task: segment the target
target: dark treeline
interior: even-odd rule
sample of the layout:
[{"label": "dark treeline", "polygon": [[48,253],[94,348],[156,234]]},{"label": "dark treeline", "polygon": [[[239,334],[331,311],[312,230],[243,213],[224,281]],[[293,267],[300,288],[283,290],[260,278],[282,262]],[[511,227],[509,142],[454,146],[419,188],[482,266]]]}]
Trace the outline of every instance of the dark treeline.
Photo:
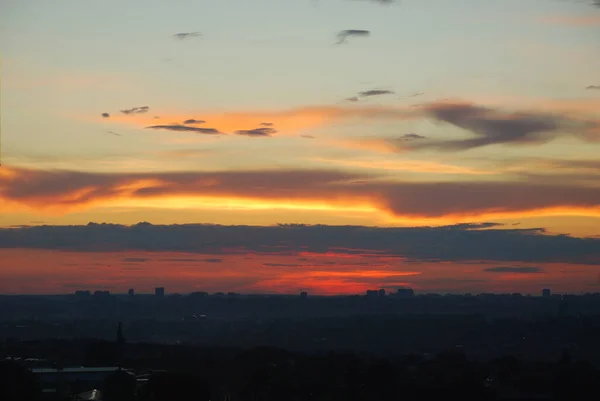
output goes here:
[{"label": "dark treeline", "polygon": [[[600,377],[600,296],[523,297],[519,295],[441,296],[429,295],[404,298],[378,295],[355,297],[245,297],[198,293],[185,296],[114,296],[0,297],[0,400],[74,400],[75,395],[100,390],[105,401],[216,400],[232,401],[309,400],[515,400],[519,399],[600,400],[600,391],[595,389]],[[78,367],[98,367],[97,373],[85,368],[83,373]],[[50,377],[39,368],[55,369]]]},{"label": "dark treeline", "polygon": [[[511,356],[485,361],[471,361],[461,352],[448,352],[433,356],[408,355],[391,358],[379,358],[357,353],[335,352],[299,354],[276,348],[260,347],[247,350],[174,345],[146,344],[127,345],[127,351],[121,354],[118,343],[82,340],[77,342],[65,341],[38,342],[36,346],[28,345],[29,351],[45,357],[64,356],[61,361],[54,361],[54,366],[78,363],[87,366],[113,366],[121,364],[137,374],[138,380],[131,374],[116,372],[107,377],[100,387],[106,401],[185,400],[238,400],[242,401],[299,400],[431,400],[454,399],[479,401],[494,400],[540,399],[563,400],[597,400],[600,394],[597,384],[600,379],[600,373],[591,363],[572,360],[567,351],[554,362],[527,362]],[[3,360],[0,364],[0,400],[31,400],[42,399],[41,386],[23,361]],[[5,359],[7,354],[23,350],[4,344],[2,350]],[[66,400],[74,398],[49,398],[44,399]],[[140,381],[140,376],[148,379]]]},{"label": "dark treeline", "polygon": [[[505,355],[513,355],[525,360],[553,361],[559,358],[562,351],[567,348],[576,360],[584,358],[600,365],[600,316],[586,316],[545,317],[533,320],[506,318],[492,319],[477,315],[430,315],[375,315],[344,317],[223,320],[210,318],[172,321],[160,321],[148,319],[124,321],[123,327],[129,343],[150,343],[186,344],[201,346],[235,347],[246,349],[267,345],[302,353],[310,352],[345,351],[361,352],[384,357],[410,354],[437,354],[460,349],[472,360],[488,360]],[[88,320],[62,320],[52,321],[24,320],[20,322],[0,323],[0,339],[15,347],[23,347],[48,338],[60,338],[72,341],[92,337],[112,341],[115,337],[116,324],[115,320],[95,319],[91,316]],[[61,351],[67,355],[72,350],[68,348]]]}]

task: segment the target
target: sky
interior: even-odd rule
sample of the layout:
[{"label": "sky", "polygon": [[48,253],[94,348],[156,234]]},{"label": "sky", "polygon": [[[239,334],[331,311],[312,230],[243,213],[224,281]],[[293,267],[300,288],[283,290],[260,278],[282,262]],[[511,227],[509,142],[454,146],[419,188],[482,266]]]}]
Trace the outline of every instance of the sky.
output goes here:
[{"label": "sky", "polygon": [[[566,292],[596,292],[600,283],[600,5],[595,0],[390,0],[220,0],[141,1],[7,0],[0,3],[1,107],[0,227],[0,293],[60,293],[89,288],[148,291],[162,284],[171,292],[210,291],[341,294],[409,286],[421,292],[518,292],[538,294],[543,286]],[[112,243],[115,233],[127,233],[119,247]],[[185,247],[174,240],[192,235]]]}]

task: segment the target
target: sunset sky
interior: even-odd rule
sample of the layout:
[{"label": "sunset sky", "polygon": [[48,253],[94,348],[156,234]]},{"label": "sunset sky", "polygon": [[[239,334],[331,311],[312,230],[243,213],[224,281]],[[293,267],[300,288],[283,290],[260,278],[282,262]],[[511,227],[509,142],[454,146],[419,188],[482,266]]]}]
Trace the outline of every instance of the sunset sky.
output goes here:
[{"label": "sunset sky", "polygon": [[[600,2],[592,0],[285,0],[131,0],[127,1],[9,0],[0,2],[1,100],[0,235],[0,293],[65,293],[76,289],[149,290],[163,284],[168,292],[217,291],[341,294],[410,286],[421,292],[518,292],[538,294],[544,286],[565,292],[596,292],[600,286]],[[278,224],[320,225],[316,227],[282,226]]]}]

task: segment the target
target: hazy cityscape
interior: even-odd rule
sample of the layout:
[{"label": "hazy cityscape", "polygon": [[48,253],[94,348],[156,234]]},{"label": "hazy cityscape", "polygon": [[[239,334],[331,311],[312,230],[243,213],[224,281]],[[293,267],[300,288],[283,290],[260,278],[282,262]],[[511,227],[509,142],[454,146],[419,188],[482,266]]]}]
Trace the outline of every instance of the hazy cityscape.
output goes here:
[{"label": "hazy cityscape", "polygon": [[[404,383],[406,391],[415,391],[412,400],[435,391],[456,391],[467,399],[527,399],[521,397],[551,395],[557,391],[551,384],[558,361],[585,360],[592,364],[572,368],[596,372],[600,362],[600,294],[572,295],[551,294],[549,289],[543,289],[538,296],[524,296],[520,294],[468,294],[460,295],[418,294],[408,287],[389,293],[382,289],[369,291],[361,295],[332,297],[311,296],[305,292],[295,295],[271,295],[197,292],[188,294],[169,294],[164,287],[157,287],[154,294],[138,294],[132,289],[126,294],[111,294],[107,291],[78,290],[74,294],[47,296],[0,296],[0,350],[5,360],[26,366],[40,379],[47,396],[60,393],[59,380],[72,380],[68,391],[84,390],[86,385],[107,388],[106,380],[123,366],[138,392],[143,390],[151,377],[156,381],[165,374],[158,371],[186,372],[190,363],[197,367],[188,374],[199,375],[198,369],[206,372],[196,379],[179,378],[176,386],[182,391],[205,391],[218,399],[255,397],[259,391],[261,399],[276,399],[283,376],[303,374],[301,366],[323,369],[322,364],[355,362],[357,369],[385,369],[387,375],[399,374],[397,369],[416,369],[418,380],[431,369],[437,369],[449,381],[449,369],[467,369],[462,380],[480,380],[476,383],[462,383],[474,394],[468,395],[458,382],[435,389],[428,381]],[[241,357],[255,361],[242,369],[269,369],[270,382],[261,390],[229,380],[240,380]],[[362,398],[394,391],[369,382],[367,371],[359,379],[365,381]],[[321,391],[323,398],[333,390],[312,388],[308,381],[304,390],[286,382],[290,392]],[[506,369],[512,369],[509,378],[496,379]],[[164,399],[172,399],[175,390],[170,386]],[[339,397],[350,389],[335,387]],[[475,369],[474,376],[468,376],[468,369]]]},{"label": "hazy cityscape", "polygon": [[599,401],[600,393],[600,0],[0,0],[0,401],[515,401],[520,400]]}]

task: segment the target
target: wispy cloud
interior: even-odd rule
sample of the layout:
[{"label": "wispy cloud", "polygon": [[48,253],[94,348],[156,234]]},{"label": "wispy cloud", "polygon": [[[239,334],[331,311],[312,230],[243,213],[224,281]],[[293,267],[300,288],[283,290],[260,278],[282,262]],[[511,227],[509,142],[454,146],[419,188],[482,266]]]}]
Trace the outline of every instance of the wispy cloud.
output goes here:
[{"label": "wispy cloud", "polygon": [[438,141],[417,145],[419,146],[451,151],[464,150],[497,144],[537,144],[549,142],[560,132],[580,133],[587,130],[591,131],[600,127],[600,123],[595,121],[583,122],[563,116],[539,112],[504,112],[500,110],[468,103],[450,102],[438,102],[424,105],[421,109],[429,118],[452,125],[475,134],[475,138]]},{"label": "wispy cloud", "polygon": [[269,137],[278,132],[277,131],[277,130],[267,127],[262,127],[264,128],[259,128],[248,130],[239,130],[234,133],[238,135],[253,137]]},{"label": "wispy cloud", "polygon": [[274,124],[270,122],[263,122],[259,124],[261,125],[259,126],[266,127],[272,127]]},{"label": "wispy cloud", "polygon": [[121,259],[122,262],[131,263],[141,263],[149,261],[151,259],[146,258],[130,257],[126,258]]},{"label": "wispy cloud", "polygon": [[149,129],[162,130],[166,130],[180,132],[192,132],[200,134],[213,135],[223,134],[215,128],[209,128],[193,127],[182,125],[175,124],[173,125],[157,125],[145,127],[145,128]]},{"label": "wispy cloud", "polygon": [[409,133],[411,134],[406,134],[397,139],[399,139],[401,141],[410,141],[422,139],[426,139],[426,137],[424,136],[413,133]]},{"label": "wispy cloud", "polygon": [[203,124],[207,121],[202,120],[192,119],[188,119],[184,121],[183,124]]},{"label": "wispy cloud", "polygon": [[473,168],[422,160],[388,160],[366,159],[351,160],[347,159],[322,159],[316,158],[315,161],[323,162],[342,166],[355,167],[359,167],[362,169],[375,169],[385,171],[403,171],[413,173],[423,173],[441,175],[493,175],[498,173],[487,170],[480,170]]},{"label": "wispy cloud", "polygon": [[180,40],[183,40],[195,37],[199,37],[203,35],[199,32],[184,32],[180,33],[177,33],[172,36]]},{"label": "wispy cloud", "polygon": [[104,118],[109,118],[110,116],[110,114],[105,112],[106,113],[103,113],[100,115]]},{"label": "wispy cloud", "polygon": [[536,274],[545,272],[541,267],[492,267],[484,269],[485,272],[496,273],[506,273],[527,274]]},{"label": "wispy cloud", "polygon": [[148,112],[149,110],[149,106],[142,106],[140,107],[134,107],[130,109],[126,109],[120,110],[121,112],[122,113],[126,115],[137,114],[144,114]]},{"label": "wispy cloud", "polygon": [[338,33],[337,36],[338,41],[337,44],[342,44],[347,42],[348,38],[355,37],[369,37],[370,35],[370,31],[366,30],[361,30],[351,29],[349,30],[343,30]]},{"label": "wispy cloud", "polygon": [[585,88],[588,90],[600,90],[600,85],[590,85]]},{"label": "wispy cloud", "polygon": [[359,96],[362,97],[368,97],[386,95],[390,94],[394,94],[396,92],[389,90],[369,90],[367,91],[359,92]]}]

